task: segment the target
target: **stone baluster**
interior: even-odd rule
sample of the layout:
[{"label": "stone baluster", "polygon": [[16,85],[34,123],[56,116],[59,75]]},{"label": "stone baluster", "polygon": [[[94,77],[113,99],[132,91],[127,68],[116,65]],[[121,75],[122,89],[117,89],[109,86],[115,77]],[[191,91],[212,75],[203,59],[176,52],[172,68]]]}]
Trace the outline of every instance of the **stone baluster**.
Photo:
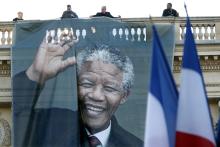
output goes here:
[{"label": "stone baluster", "polygon": [[142,29],[138,28],[137,29],[138,41],[141,41],[141,30]]},{"label": "stone baluster", "polygon": [[134,41],[135,40],[134,37],[135,33],[135,29],[133,28],[131,28],[131,33],[132,39],[130,40]]},{"label": "stone baluster", "polygon": [[61,35],[62,33],[61,28],[57,28],[56,35],[57,33],[57,38],[56,36],[57,39],[58,44],[60,41]]},{"label": "stone baluster", "polygon": [[5,45],[6,40],[5,37],[5,30],[2,30],[2,34],[1,43],[3,45]]},{"label": "stone baluster", "polygon": [[147,30],[145,26],[143,29],[144,39],[145,42],[146,40],[146,30]]},{"label": "stone baluster", "polygon": [[79,38],[81,35],[80,36],[81,33],[79,29],[76,29],[75,35],[76,33],[76,38],[79,39]]},{"label": "stone baluster", "polygon": [[128,38],[129,32],[128,28],[126,28],[125,31],[126,40],[130,40]]},{"label": "stone baluster", "polygon": [[48,29],[46,32],[46,43],[51,43],[52,40],[51,33]]},{"label": "stone baluster", "polygon": [[211,40],[215,39],[215,24],[211,24],[213,25],[210,25],[210,38]]},{"label": "stone baluster", "polygon": [[180,35],[181,40],[184,40],[185,34],[185,25],[180,25],[181,32],[180,30],[181,34]]},{"label": "stone baluster", "polygon": [[115,38],[117,34],[117,32],[116,28],[113,28],[112,33],[112,34]]},{"label": "stone baluster", "polygon": [[12,30],[8,30],[7,45],[8,44],[12,45],[10,44],[12,44]]},{"label": "stone baluster", "polygon": [[123,33],[123,29],[121,28],[119,28],[119,32],[117,33],[119,33],[119,37],[122,38]]},{"label": "stone baluster", "polygon": [[50,43],[54,43],[56,40],[56,31],[54,30],[49,31],[51,32],[52,42]]},{"label": "stone baluster", "polygon": [[198,25],[199,31],[198,35],[198,39],[201,40],[203,39],[202,26],[203,25]]},{"label": "stone baluster", "polygon": [[196,31],[197,27],[197,25],[194,25],[192,26],[193,30],[193,35],[195,40],[196,40],[198,35]]},{"label": "stone baluster", "polygon": [[[91,28],[91,31],[93,34],[96,33],[96,29],[93,25]],[[85,30],[86,32],[86,29],[82,29]]]},{"label": "stone baluster", "polygon": [[[86,34],[86,29],[82,29],[82,38],[85,39],[87,32]],[[95,31],[94,32],[95,34]]]},{"label": "stone baluster", "polygon": [[204,24],[204,31],[205,29],[204,34],[204,39],[207,40],[209,39],[208,27],[209,26]]},{"label": "stone baluster", "polygon": [[9,36],[9,33],[6,29],[5,31],[5,44],[6,46],[8,44],[7,40]]}]

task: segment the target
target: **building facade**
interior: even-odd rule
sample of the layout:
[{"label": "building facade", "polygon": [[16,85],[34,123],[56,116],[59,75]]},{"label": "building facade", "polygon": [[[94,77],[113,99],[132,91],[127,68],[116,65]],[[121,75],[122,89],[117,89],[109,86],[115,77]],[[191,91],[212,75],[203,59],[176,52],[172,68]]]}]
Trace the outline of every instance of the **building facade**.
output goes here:
[{"label": "building facade", "polygon": [[[217,122],[219,114],[220,109],[220,102],[219,104],[220,96],[220,17],[195,17],[191,19],[192,29],[195,39],[197,46],[200,61],[203,72],[205,83],[206,88],[208,96],[208,100],[211,110],[212,117],[213,121],[213,126],[215,126]],[[0,146],[6,147],[11,146],[12,122],[11,110],[12,106],[11,102],[12,98],[11,81],[11,51],[10,49],[12,44],[13,36],[14,22],[0,22]],[[163,18],[165,17],[153,17],[151,21],[147,18],[136,18],[122,19],[122,21],[136,23],[138,28],[139,25],[149,25],[152,21],[155,23],[170,23],[175,25],[176,33],[175,49],[173,61],[173,74],[175,79],[178,87],[180,81],[180,72],[182,60],[182,54],[185,31],[185,22],[186,18],[184,17],[175,18],[171,17]]]}]

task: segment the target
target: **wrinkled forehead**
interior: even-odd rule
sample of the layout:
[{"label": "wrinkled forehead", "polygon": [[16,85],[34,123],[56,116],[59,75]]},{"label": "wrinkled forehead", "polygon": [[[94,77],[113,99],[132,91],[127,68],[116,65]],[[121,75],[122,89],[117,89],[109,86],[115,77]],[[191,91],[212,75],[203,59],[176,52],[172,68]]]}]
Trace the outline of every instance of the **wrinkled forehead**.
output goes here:
[{"label": "wrinkled forehead", "polygon": [[104,72],[109,74],[110,75],[115,76],[123,73],[122,72],[116,65],[115,65],[111,63],[105,63],[104,61],[100,61],[99,59],[99,61],[95,60],[96,61],[87,61],[83,63],[81,68],[80,73],[87,72]]}]

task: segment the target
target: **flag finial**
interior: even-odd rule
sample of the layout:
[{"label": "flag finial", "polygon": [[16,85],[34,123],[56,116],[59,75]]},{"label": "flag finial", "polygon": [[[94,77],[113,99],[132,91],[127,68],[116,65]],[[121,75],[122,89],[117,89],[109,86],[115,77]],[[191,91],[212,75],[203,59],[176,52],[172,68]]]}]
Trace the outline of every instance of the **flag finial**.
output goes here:
[{"label": "flag finial", "polygon": [[186,12],[187,18],[188,16],[188,12],[186,3],[184,3],[184,7]]}]

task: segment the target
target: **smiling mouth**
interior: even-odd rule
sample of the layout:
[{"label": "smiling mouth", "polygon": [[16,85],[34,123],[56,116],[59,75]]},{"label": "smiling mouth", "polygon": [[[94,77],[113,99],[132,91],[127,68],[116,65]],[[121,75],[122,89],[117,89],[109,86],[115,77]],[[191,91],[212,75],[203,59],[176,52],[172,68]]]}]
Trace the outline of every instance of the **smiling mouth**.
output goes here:
[{"label": "smiling mouth", "polygon": [[95,105],[91,104],[85,104],[85,109],[88,115],[95,116],[99,115],[105,111],[106,109],[102,106]]}]

